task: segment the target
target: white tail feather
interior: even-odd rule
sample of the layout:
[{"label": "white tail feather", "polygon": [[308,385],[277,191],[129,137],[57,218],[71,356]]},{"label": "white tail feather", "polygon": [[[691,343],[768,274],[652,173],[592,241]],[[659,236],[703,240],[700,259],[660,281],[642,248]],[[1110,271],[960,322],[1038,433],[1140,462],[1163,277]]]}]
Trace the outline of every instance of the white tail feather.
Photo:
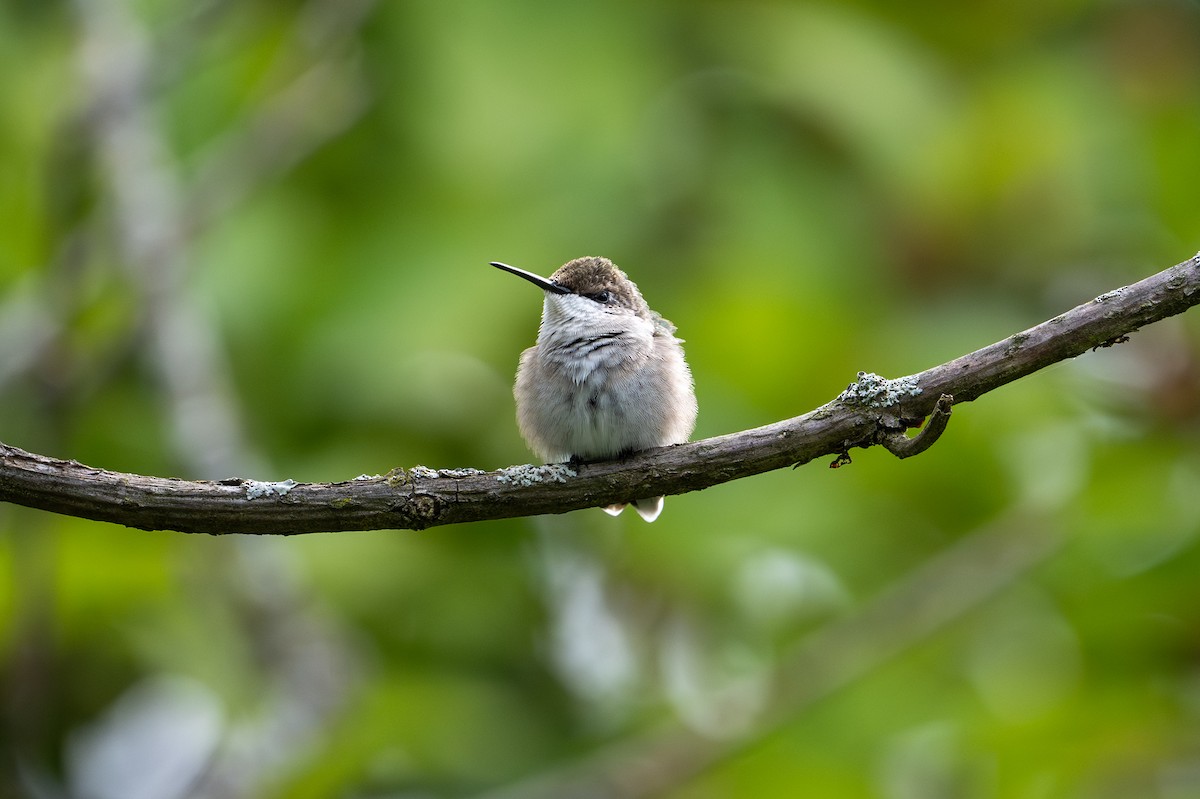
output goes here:
[{"label": "white tail feather", "polygon": [[635,509],[642,519],[648,522],[654,522],[660,515],[664,507],[664,496],[636,500],[632,503]]}]

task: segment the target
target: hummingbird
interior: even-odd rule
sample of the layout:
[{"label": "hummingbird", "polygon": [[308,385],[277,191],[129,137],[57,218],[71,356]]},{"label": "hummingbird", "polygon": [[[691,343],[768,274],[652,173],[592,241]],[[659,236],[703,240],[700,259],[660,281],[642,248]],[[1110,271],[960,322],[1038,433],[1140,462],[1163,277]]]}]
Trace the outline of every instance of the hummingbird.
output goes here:
[{"label": "hummingbird", "polygon": [[[649,308],[636,285],[610,259],[592,256],[569,261],[547,278],[500,262],[490,264],[525,279],[544,290],[543,311],[536,344],[521,354],[514,389],[519,430],[530,449],[547,463],[600,460],[624,456],[638,450],[686,442],[695,426],[697,407],[692,376],[673,324]],[[650,523],[662,512],[664,497],[630,499],[638,514]],[[603,508],[612,515],[620,514],[626,502]]]}]

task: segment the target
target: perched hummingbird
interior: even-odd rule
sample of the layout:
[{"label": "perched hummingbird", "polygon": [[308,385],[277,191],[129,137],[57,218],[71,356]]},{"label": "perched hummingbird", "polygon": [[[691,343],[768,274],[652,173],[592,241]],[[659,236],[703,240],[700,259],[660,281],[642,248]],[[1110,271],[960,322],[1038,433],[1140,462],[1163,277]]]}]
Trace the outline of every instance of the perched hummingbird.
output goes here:
[{"label": "perched hummingbird", "polygon": [[[602,460],[653,447],[685,442],[694,428],[697,410],[692,377],[673,325],[649,308],[636,286],[610,259],[584,256],[566,263],[547,278],[495,261],[491,265],[519,276],[543,289],[545,296],[537,343],[522,353],[514,388],[519,429],[533,452],[549,463]],[[631,501],[642,518],[652,523],[662,511],[662,496]],[[624,503],[604,508],[612,515],[622,512]]]}]

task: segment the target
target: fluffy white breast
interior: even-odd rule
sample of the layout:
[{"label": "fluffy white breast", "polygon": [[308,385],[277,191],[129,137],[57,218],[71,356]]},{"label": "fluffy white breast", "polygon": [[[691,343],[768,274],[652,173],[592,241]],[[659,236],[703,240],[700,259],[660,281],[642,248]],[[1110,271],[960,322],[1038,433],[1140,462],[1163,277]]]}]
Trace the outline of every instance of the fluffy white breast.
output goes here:
[{"label": "fluffy white breast", "polygon": [[537,345],[543,361],[553,365],[577,385],[585,383],[597,376],[595,371],[601,368],[623,370],[648,357],[653,345],[654,325],[628,309],[603,305],[585,297],[572,294],[562,295],[546,294]]}]

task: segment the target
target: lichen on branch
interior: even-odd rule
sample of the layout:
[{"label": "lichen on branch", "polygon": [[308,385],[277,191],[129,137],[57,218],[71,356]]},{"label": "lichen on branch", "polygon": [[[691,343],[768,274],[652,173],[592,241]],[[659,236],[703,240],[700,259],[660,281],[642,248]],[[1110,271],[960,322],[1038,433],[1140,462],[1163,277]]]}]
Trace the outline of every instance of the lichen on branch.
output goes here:
[{"label": "lichen on branch", "polygon": [[[903,458],[925,451],[944,431],[952,400],[957,406],[1052,364],[1125,341],[1136,330],[1200,304],[1200,253],[1195,257],[1134,284],[1109,291],[1043,323],[923,372],[891,380],[865,372],[833,401],[803,415],[769,425],[698,441],[643,451],[620,459],[596,463],[509,467],[498,471],[417,467],[335,483],[264,482],[251,480],[192,481],[110,472],[0,444],[0,500],[37,509],[139,528],[208,533],[290,534],[377,529],[419,529],[439,525],[556,513],[623,502],[635,497],[679,494],[831,455],[847,463],[849,448],[881,445]],[[928,416],[924,430],[909,438],[903,431]]]}]

